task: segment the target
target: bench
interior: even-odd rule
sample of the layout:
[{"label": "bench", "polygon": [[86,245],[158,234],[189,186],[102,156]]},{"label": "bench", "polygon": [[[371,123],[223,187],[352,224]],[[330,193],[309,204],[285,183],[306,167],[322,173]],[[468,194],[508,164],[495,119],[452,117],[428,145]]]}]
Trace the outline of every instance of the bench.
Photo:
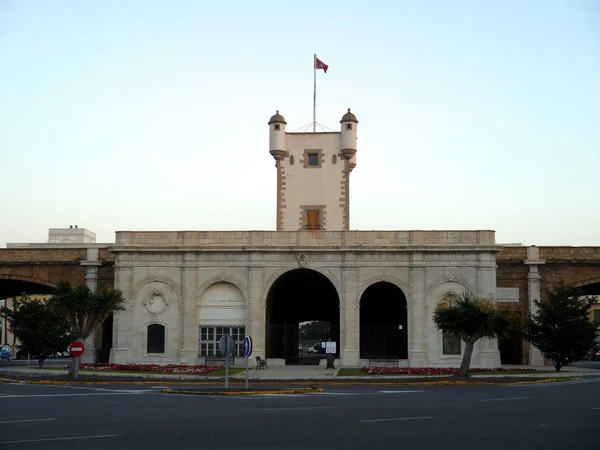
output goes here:
[{"label": "bench", "polygon": [[[225,355],[206,355],[205,358],[205,364],[209,365],[213,365],[213,364],[218,362],[223,363],[220,365],[225,365],[226,361]],[[229,364],[230,366],[235,364],[235,357],[236,356],[232,355],[229,358]]]}]

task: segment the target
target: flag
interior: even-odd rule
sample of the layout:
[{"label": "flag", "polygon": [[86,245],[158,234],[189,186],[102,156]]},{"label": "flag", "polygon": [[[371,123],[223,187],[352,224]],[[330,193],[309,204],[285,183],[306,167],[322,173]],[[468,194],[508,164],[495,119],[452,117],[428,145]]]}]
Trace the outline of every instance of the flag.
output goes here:
[{"label": "flag", "polygon": [[323,62],[319,59],[315,57],[315,69],[323,69],[326,74],[327,71],[329,66]]}]

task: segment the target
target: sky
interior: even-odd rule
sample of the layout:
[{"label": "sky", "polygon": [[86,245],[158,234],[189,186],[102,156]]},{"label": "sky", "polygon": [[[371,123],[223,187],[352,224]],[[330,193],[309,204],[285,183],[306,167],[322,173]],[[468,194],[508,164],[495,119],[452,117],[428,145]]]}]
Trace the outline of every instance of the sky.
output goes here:
[{"label": "sky", "polygon": [[77,225],[95,232],[99,243],[114,242],[116,230],[275,230],[276,171],[268,146],[268,118],[278,110],[286,117],[288,132],[312,123],[313,53],[330,66],[317,74],[317,123],[337,131],[341,117],[350,107],[359,120],[357,166],[351,175],[350,229],[370,230],[424,230],[495,229],[497,242],[531,245],[600,245],[600,3],[594,0],[416,1],[227,1],[48,1],[32,0],[0,3],[0,248],[11,242],[46,242],[49,229]]}]

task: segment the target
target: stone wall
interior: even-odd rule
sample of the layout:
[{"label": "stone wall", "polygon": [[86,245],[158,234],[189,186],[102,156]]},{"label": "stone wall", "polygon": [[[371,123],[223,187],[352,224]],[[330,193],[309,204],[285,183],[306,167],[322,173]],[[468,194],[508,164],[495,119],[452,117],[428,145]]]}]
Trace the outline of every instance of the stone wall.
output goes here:
[{"label": "stone wall", "polygon": [[179,247],[183,250],[189,250],[193,247],[204,249],[219,247],[233,247],[243,252],[248,247],[288,247],[292,250],[304,247],[334,247],[371,246],[384,249],[390,247],[425,245],[448,246],[471,245],[495,245],[495,231],[422,231],[409,231],[286,231],[282,232],[270,231],[178,231],[171,232],[135,231],[116,231],[116,250],[121,246],[168,247]]},{"label": "stone wall", "polygon": [[[471,290],[482,295],[489,295],[495,291],[496,270],[495,255],[500,248],[494,245],[494,233],[489,231],[409,232],[117,232],[117,244],[110,250],[116,254],[115,283],[129,300],[128,310],[116,317],[113,334],[114,343],[111,362],[130,362],[199,363],[198,348],[199,316],[205,293],[216,283],[229,283],[239,291],[246,302],[246,331],[253,337],[255,354],[265,357],[267,297],[273,284],[284,274],[299,268],[312,269],[327,278],[335,288],[339,298],[341,366],[356,366],[364,363],[359,357],[360,300],[367,287],[379,282],[387,282],[400,289],[407,301],[408,323],[408,358],[398,363],[413,366],[459,366],[461,355],[442,355],[442,337],[432,323],[431,314],[441,296],[450,291]],[[149,324],[163,324],[166,328],[164,354],[149,354],[144,351]],[[500,363],[495,343],[479,342],[473,360],[473,367],[495,367]],[[162,305],[158,310],[153,310],[154,296]],[[218,307],[218,301],[211,297],[211,307]]]},{"label": "stone wall", "polygon": [[9,248],[0,250],[0,279],[11,280],[20,280],[50,286],[54,286],[64,279],[74,284],[85,284],[85,268],[79,265],[81,260],[86,258],[86,250],[81,248],[57,249],[51,251],[44,249],[23,249]]},{"label": "stone wall", "polygon": [[[532,301],[540,298],[544,301],[546,294],[546,290],[561,281],[567,284],[582,286],[600,282],[600,247],[520,247],[506,246],[497,256],[497,291],[502,294],[501,288],[518,288],[518,302],[503,298],[499,295],[499,308],[506,310],[519,312],[525,317],[536,310]],[[523,364],[530,364],[536,358],[531,347],[523,340]]]}]

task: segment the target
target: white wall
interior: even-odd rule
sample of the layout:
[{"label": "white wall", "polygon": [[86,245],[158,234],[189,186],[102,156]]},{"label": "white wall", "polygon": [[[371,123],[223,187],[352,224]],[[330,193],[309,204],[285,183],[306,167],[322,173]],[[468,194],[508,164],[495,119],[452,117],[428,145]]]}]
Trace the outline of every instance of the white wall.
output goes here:
[{"label": "white wall", "polygon": [[[341,200],[342,194],[341,184],[344,178],[344,160],[341,156],[341,133],[286,133],[286,149],[290,154],[280,162],[284,171],[283,201],[285,205],[283,212],[283,231],[294,231],[300,228],[300,219],[302,212],[301,205],[325,205],[325,228],[330,231],[344,230],[343,221],[344,206]],[[303,161],[306,150],[322,150],[321,167],[305,167]],[[335,155],[336,163],[332,162]],[[292,156],[294,163],[290,164]]]},{"label": "white wall", "polygon": [[246,321],[246,307],[243,295],[239,289],[234,285],[226,282],[220,282],[212,285],[204,292],[200,301],[199,316],[198,321],[199,325],[245,325]]}]

